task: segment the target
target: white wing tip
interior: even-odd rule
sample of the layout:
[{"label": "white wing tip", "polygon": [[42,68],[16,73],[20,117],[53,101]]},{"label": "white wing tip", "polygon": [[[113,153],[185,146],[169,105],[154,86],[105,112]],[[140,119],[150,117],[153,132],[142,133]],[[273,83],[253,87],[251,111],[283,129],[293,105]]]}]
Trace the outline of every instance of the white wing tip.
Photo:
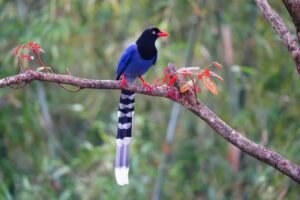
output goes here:
[{"label": "white wing tip", "polygon": [[122,186],[128,184],[129,184],[128,176],[129,170],[129,168],[127,167],[116,167],[115,170],[115,175],[117,183]]}]

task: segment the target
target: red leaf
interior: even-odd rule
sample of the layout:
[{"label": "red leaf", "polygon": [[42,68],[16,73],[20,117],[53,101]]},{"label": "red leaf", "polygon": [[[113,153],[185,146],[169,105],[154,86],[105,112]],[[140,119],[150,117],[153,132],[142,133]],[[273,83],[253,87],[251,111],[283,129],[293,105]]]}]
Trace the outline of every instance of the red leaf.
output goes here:
[{"label": "red leaf", "polygon": [[26,46],[27,48],[38,54],[41,52],[45,52],[44,51],[39,44],[33,41],[29,42],[26,44]]},{"label": "red leaf", "polygon": [[19,51],[21,48],[24,49],[24,45],[19,45],[15,48],[14,55],[17,56],[18,56]]},{"label": "red leaf", "polygon": [[218,89],[214,81],[207,76],[203,76],[201,80],[205,87],[214,94],[217,95],[218,95]]},{"label": "red leaf", "polygon": [[223,66],[219,63],[215,61],[215,62],[212,63],[212,65],[219,69],[223,69]]},{"label": "red leaf", "polygon": [[212,71],[210,71],[210,75],[222,81],[224,81],[224,79],[220,76],[214,72]]},{"label": "red leaf", "polygon": [[182,94],[188,91],[191,87],[191,86],[188,82],[184,84],[185,85],[180,86],[179,90],[181,94]]},{"label": "red leaf", "polygon": [[171,79],[168,85],[171,86],[173,86],[177,80],[178,78],[177,74],[176,76],[175,74]]},{"label": "red leaf", "polygon": [[207,68],[206,68],[203,73],[205,76],[210,77],[210,70]]},{"label": "red leaf", "polygon": [[197,75],[200,80],[203,79],[204,76],[209,77],[210,77],[210,71],[207,67],[205,70],[201,72]]}]

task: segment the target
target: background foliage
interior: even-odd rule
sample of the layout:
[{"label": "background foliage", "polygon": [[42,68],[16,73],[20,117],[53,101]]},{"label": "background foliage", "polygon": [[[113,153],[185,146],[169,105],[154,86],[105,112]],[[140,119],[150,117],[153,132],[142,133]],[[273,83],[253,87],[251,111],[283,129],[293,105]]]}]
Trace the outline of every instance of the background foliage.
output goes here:
[{"label": "background foliage", "polygon": [[[77,0],[49,1],[18,0],[12,1],[0,0],[0,67],[1,77],[16,74],[19,70],[12,53],[15,46],[34,40],[41,44],[46,53],[42,58],[57,72],[66,74],[68,68],[73,75],[82,77],[100,79],[113,79],[115,70],[120,54],[129,43],[134,42],[144,28],[152,24],[170,32],[170,37],[158,44],[160,51],[158,63],[145,77],[150,81],[162,76],[164,67],[170,62],[182,67],[188,58],[193,65],[204,66],[215,60],[226,65],[223,74],[225,81],[218,96],[214,96],[204,90],[200,97],[205,103],[234,128],[244,133],[247,137],[276,151],[299,164],[300,129],[298,121],[300,112],[297,101],[300,97],[299,79],[292,60],[278,37],[259,13],[253,1],[226,0],[222,1],[145,0],[139,1],[125,0],[81,1]],[[171,102],[167,100],[139,95],[137,97],[133,145],[131,155],[130,186],[119,187],[114,180],[113,165],[115,152],[116,116],[119,91],[104,91],[86,90],[75,93],[68,92],[54,84],[35,82],[21,89],[4,88],[0,90],[0,199],[147,199],[153,196],[159,166],[162,161],[165,134],[170,116]],[[167,165],[166,178],[162,187],[162,198],[167,199],[234,199],[297,199],[299,192],[298,186],[284,175],[233,148],[222,138],[216,134],[204,123],[185,109],[180,118],[170,160]],[[224,53],[229,49],[224,49],[222,35],[223,27],[229,28],[232,34],[233,56],[232,63],[226,63]],[[282,3],[278,1],[271,4],[293,29],[289,16]],[[194,42],[193,56],[187,55],[191,30],[196,27],[197,37]],[[199,25],[195,27],[195,19]]]}]

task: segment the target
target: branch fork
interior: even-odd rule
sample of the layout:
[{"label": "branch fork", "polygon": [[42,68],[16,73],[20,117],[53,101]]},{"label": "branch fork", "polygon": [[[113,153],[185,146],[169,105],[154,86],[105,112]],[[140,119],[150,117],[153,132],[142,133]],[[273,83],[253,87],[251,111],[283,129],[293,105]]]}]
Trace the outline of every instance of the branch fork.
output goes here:
[{"label": "branch fork", "polygon": [[[298,42],[297,41],[296,37],[291,34],[286,25],[283,21],[281,17],[272,9],[267,0],[256,0],[256,3],[264,16],[266,19],[281,38],[283,42],[287,48],[290,54],[294,60],[298,74],[300,75],[300,47]],[[297,0],[282,0],[284,3],[290,14],[292,18],[297,31],[298,41],[300,41],[300,2]]]}]

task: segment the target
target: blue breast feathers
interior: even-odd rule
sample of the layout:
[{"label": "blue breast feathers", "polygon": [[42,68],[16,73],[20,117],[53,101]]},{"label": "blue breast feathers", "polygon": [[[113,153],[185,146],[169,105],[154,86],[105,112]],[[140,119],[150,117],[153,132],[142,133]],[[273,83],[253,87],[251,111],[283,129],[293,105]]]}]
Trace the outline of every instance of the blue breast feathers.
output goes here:
[{"label": "blue breast feathers", "polygon": [[126,78],[127,81],[132,82],[137,78],[141,76],[148,71],[150,67],[156,63],[157,58],[157,54],[151,59],[147,60],[143,59],[139,53],[137,47],[136,43],[132,44],[126,49],[122,55],[118,65],[117,72],[116,71],[117,78],[115,79],[119,80],[122,74],[124,74]]}]

